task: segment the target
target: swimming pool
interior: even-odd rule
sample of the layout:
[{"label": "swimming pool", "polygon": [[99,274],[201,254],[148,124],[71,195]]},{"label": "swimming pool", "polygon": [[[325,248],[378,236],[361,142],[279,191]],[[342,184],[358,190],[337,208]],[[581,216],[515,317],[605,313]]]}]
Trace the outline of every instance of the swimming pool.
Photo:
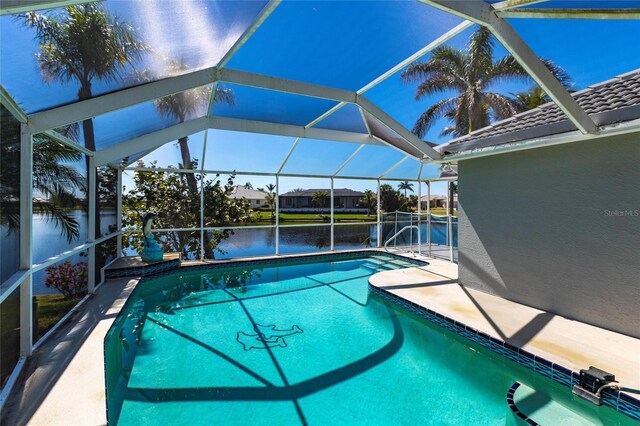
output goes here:
[{"label": "swimming pool", "polygon": [[571,396],[569,389],[488,351],[371,293],[367,279],[376,272],[411,266],[410,260],[382,254],[352,254],[320,258],[191,268],[145,280],[138,285],[105,338],[105,351],[108,417],[110,424],[363,424],[374,425],[401,424],[511,424],[514,420],[505,400],[506,392],[516,380],[547,395],[549,400],[565,399],[573,411],[592,424],[630,424],[634,421],[609,408],[592,406]]}]

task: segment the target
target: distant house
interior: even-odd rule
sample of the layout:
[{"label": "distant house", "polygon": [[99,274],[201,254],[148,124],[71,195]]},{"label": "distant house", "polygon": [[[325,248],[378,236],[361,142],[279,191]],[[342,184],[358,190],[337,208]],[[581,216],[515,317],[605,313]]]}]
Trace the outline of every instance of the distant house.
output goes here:
[{"label": "distant house", "polygon": [[[279,210],[282,212],[330,212],[330,189],[307,189],[309,190],[291,191],[279,196]],[[334,189],[334,211],[339,212],[359,212],[366,213],[367,209],[360,205],[360,201],[364,195],[362,192],[346,189]],[[327,193],[326,197],[314,205],[314,193]]]},{"label": "distant house", "polygon": [[259,208],[267,205],[266,199],[267,193],[251,189],[247,189],[245,186],[239,185],[235,185],[232,193],[230,196],[231,198],[238,199],[245,198],[249,203],[251,208]]},{"label": "distant house", "polygon": [[[431,195],[430,198],[430,204],[429,202],[431,208],[440,207],[446,207],[447,197],[444,195]],[[427,206],[428,196],[426,195],[421,197],[421,209],[426,211]],[[453,207],[457,210],[458,200],[458,195],[454,193],[453,202]]]}]

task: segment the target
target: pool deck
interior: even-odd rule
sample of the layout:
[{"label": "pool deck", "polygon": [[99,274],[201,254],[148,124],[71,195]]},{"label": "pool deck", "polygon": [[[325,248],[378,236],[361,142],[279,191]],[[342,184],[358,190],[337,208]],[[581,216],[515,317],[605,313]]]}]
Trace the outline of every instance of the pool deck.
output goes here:
[{"label": "pool deck", "polygon": [[[639,340],[551,314],[460,286],[457,282],[457,265],[442,260],[422,258],[430,263],[426,266],[379,273],[371,277],[372,284],[485,332],[576,370],[592,365],[613,372],[624,386],[640,388],[640,344]],[[41,346],[27,362],[13,391],[3,410],[2,424],[21,425],[106,425],[103,344],[103,338],[138,280],[121,278],[106,281],[95,295],[82,306],[70,321],[63,325]],[[593,342],[601,343],[596,347]]]},{"label": "pool deck", "polygon": [[370,284],[474,328],[574,371],[594,366],[614,374],[622,386],[638,389],[640,385],[640,340],[632,337],[573,320],[459,285],[457,266],[448,262],[430,259],[428,266],[381,272],[370,277]]},{"label": "pool deck", "polygon": [[3,410],[2,424],[11,425],[105,425],[106,419],[103,340],[110,326],[139,280],[135,279],[122,278],[108,280],[98,288],[98,292],[83,305],[75,315],[38,348],[27,362]]}]

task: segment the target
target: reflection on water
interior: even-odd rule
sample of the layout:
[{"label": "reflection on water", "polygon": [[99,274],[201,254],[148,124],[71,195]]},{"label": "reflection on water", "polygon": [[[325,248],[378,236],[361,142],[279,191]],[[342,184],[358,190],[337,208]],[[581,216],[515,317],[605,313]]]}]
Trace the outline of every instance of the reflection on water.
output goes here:
[{"label": "reflection on water", "polygon": [[[79,238],[69,243],[64,236],[61,235],[61,230],[51,221],[47,221],[44,215],[36,213],[33,214],[33,241],[32,254],[34,263],[39,263],[51,257],[62,253],[86,242],[88,233],[87,228],[88,223],[86,211],[78,210],[67,212],[75,218],[79,225]],[[43,269],[33,274],[33,294],[54,294],[58,292],[54,289],[48,288],[43,284],[47,273]],[[116,223],[116,212],[111,210],[103,210],[100,215],[101,219],[101,227],[103,235],[107,234],[109,226]],[[87,260],[83,257],[78,254],[68,259],[73,263]],[[4,262],[4,252],[1,260]]]},{"label": "reflection on water", "polygon": [[[216,253],[216,258],[225,259],[237,257],[250,256],[270,255],[275,254],[275,228],[265,228],[261,229],[244,229],[236,230],[234,234],[221,244],[224,254]],[[312,225],[301,227],[280,227],[280,254],[290,254],[321,251],[330,251],[331,227]],[[350,224],[348,225],[336,225],[334,233],[334,244],[335,250],[343,250],[372,247],[376,246],[377,224]],[[443,245],[446,243],[446,223],[437,223],[433,222],[431,232],[431,243]],[[404,226],[401,222],[397,227],[393,224],[385,224],[383,228],[383,242]],[[398,245],[407,244],[411,241],[411,231],[407,230],[398,237]],[[427,225],[422,223],[421,230],[421,242],[426,243]],[[457,224],[454,224],[454,246],[457,246]],[[418,242],[417,231],[413,230],[413,244]]]},{"label": "reflection on water", "polygon": [[[79,223],[80,239],[69,244],[55,226],[41,215],[34,214],[34,241],[33,252],[34,264],[77,246],[87,240],[87,220],[86,213],[82,211],[72,211]],[[254,229],[239,229],[219,246],[225,253],[216,253],[217,259],[271,255],[275,254],[276,229],[269,227]],[[280,231],[280,254],[289,254],[330,251],[331,226],[308,225],[291,227],[281,226]],[[343,250],[372,247],[376,246],[377,224],[357,224],[335,225],[334,244],[335,250]],[[431,243],[442,245],[446,243],[446,224],[433,222],[431,232]],[[34,274],[34,294],[49,294],[57,292],[44,286],[45,271]],[[403,222],[383,224],[383,242],[405,225]],[[110,224],[115,223],[115,211],[103,211],[101,225],[105,232]],[[413,237],[413,244],[417,243],[417,231],[407,231],[398,237],[398,244],[408,244]],[[423,223],[421,227],[421,241],[426,242],[427,225]],[[87,259],[77,255],[69,259],[74,263]],[[454,245],[457,246],[457,223],[454,223]],[[125,255],[136,255],[135,250],[125,249]],[[3,254],[2,262],[9,261],[10,254]],[[198,257],[199,253],[193,253],[193,258]]]}]

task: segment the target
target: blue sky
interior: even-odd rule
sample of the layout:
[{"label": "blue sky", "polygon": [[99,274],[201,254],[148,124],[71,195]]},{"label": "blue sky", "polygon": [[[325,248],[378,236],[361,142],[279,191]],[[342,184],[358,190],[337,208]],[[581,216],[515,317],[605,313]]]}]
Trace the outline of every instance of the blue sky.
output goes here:
[{"label": "blue sky", "polygon": [[[458,23],[460,19],[416,2],[403,1],[297,2],[284,1],[226,66],[232,68],[351,90],[357,90]],[[195,69],[213,66],[263,7],[264,2],[220,2],[197,0],[181,2],[181,8],[170,8],[161,0],[140,1],[105,1],[106,8],[132,24],[153,50],[136,69],[152,69],[160,76],[163,71],[161,57],[180,59]],[[568,72],[578,90],[640,67],[640,21],[540,20],[520,19],[509,21],[537,55],[554,61]],[[35,60],[37,45],[32,30],[24,28],[18,20],[3,15],[0,19],[0,78],[3,85],[28,112],[74,101],[78,88],[75,83],[43,82]],[[209,131],[205,168],[238,169],[275,172],[293,143],[293,139],[251,134]],[[232,87],[238,100],[234,107],[215,105],[212,112],[217,115],[304,125],[332,106],[332,102],[247,88]],[[98,147],[107,146],[175,123],[159,116],[150,102],[95,119]],[[367,93],[369,98],[410,130],[417,117],[434,102],[450,94],[414,101],[415,85],[404,84],[394,75]],[[350,144],[302,141],[283,172],[331,174],[358,146]],[[356,157],[348,170],[349,174],[383,172],[398,152],[367,150]],[[162,165],[177,164],[180,154],[175,144],[169,144],[150,155]],[[346,110],[341,118],[337,116],[321,125],[331,128],[347,127],[355,131],[361,124],[350,122],[355,114]],[[281,192],[304,186],[328,187],[328,181],[296,183],[294,178],[281,182]],[[438,135],[447,123],[440,120],[427,134],[425,139],[439,143],[447,140]],[[201,159],[204,134],[190,137],[192,156]],[[127,84],[95,81],[94,94],[110,91]],[[495,90],[505,94],[526,89],[531,85],[510,83],[497,86]],[[465,47],[470,33],[469,29],[448,43],[457,48]],[[270,179],[257,177],[238,177],[237,182],[251,181],[255,187],[264,186]],[[395,171],[397,177],[412,176],[415,166],[407,163]],[[348,181],[343,185],[364,190],[372,185],[361,181]],[[496,42],[496,59],[507,52]],[[593,6],[602,7],[607,3],[591,2]]]}]

